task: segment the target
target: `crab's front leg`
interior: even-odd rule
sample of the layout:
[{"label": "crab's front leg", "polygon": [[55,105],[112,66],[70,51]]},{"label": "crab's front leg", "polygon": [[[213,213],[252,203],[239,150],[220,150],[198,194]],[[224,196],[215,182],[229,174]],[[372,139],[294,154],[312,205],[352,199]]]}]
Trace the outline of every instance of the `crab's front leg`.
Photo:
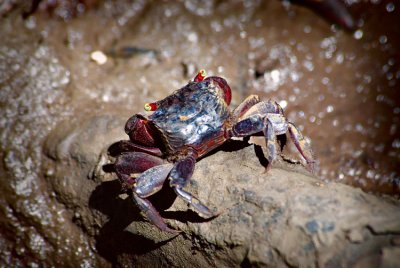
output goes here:
[{"label": "crab's front leg", "polygon": [[141,173],[155,166],[164,164],[164,160],[158,157],[150,155],[146,153],[140,152],[127,152],[118,156],[114,164],[114,169],[120,181],[124,188],[132,188],[135,182],[135,177],[134,179],[135,174]]},{"label": "crab's front leg", "polygon": [[189,156],[178,161],[174,164],[165,164],[153,167],[142,173],[136,180],[133,186],[133,200],[147,219],[161,230],[172,233],[179,233],[179,231],[169,228],[163,219],[151,203],[147,198],[160,190],[169,174],[170,182],[170,186],[173,188],[177,195],[187,202],[192,205],[198,214],[203,217],[208,218],[216,215],[196,197],[190,193],[182,189],[189,181],[193,173],[195,164],[195,160],[193,156]]},{"label": "crab's front leg", "polygon": [[142,173],[137,179],[132,190],[133,194],[133,200],[138,207],[146,218],[152,223],[157,226],[160,230],[172,233],[179,233],[180,231],[169,228],[163,219],[155,208],[147,198],[152,195],[159,191],[162,187],[167,177],[173,166],[173,164],[167,164],[156,166]]},{"label": "crab's front leg", "polygon": [[170,186],[175,190],[176,194],[192,206],[199,215],[205,218],[209,218],[218,215],[218,213],[214,213],[196,197],[187,191],[183,190],[183,187],[187,185],[193,173],[195,165],[195,158],[190,155],[178,161],[177,161],[172,169],[169,177],[170,181]]},{"label": "crab's front leg", "polygon": [[[114,165],[114,169],[124,188],[131,190],[134,203],[137,205],[141,212],[148,220],[160,229],[172,233],[180,232],[173,229],[169,228],[152,204],[146,198],[159,191],[162,187],[164,182],[172,168],[173,164],[164,162],[161,158],[140,152],[130,152],[122,154],[118,157]],[[137,176],[140,172],[140,176],[136,177]]]}]

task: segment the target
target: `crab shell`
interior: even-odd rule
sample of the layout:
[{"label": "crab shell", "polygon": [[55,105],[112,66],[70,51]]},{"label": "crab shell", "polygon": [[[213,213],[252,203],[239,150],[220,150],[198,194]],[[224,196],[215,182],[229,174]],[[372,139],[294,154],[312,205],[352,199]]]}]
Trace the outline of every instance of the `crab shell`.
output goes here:
[{"label": "crab shell", "polygon": [[186,151],[190,146],[197,153],[197,157],[200,157],[218,146],[226,140],[224,130],[230,123],[231,113],[228,106],[231,100],[231,90],[225,79],[218,77],[209,77],[204,80],[199,82],[192,82],[157,103],[157,109],[153,114],[149,116],[149,123],[161,138],[168,156],[174,156]]}]

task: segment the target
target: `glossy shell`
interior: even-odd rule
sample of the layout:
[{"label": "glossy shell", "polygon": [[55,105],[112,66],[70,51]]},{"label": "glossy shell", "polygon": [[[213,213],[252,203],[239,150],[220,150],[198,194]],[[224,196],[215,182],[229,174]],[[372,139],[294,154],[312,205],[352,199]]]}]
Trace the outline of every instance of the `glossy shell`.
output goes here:
[{"label": "glossy shell", "polygon": [[201,82],[193,82],[178,90],[174,93],[166,98],[160,101],[157,109],[149,118],[155,126],[161,133],[167,143],[169,153],[173,153],[186,146],[190,146],[196,149],[200,156],[221,144],[224,140],[223,134],[224,124],[230,119],[230,111],[222,96],[222,90],[212,81],[206,80]]}]

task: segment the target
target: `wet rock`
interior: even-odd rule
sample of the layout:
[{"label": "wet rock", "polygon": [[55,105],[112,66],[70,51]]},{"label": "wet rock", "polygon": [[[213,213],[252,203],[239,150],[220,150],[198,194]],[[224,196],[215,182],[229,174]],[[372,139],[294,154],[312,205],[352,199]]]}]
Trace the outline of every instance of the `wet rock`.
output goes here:
[{"label": "wet rock", "polygon": [[71,221],[70,211],[57,201],[54,194],[49,191],[44,176],[51,176],[54,170],[48,169],[45,174],[41,172],[43,156],[42,143],[52,127],[72,110],[63,104],[69,99],[64,90],[70,82],[70,72],[62,63],[54,49],[42,41],[40,35],[25,28],[22,19],[3,19],[0,28],[2,38],[0,45],[0,108],[1,112],[0,125],[0,231],[0,267],[60,267],[80,265],[90,267],[104,266],[108,263],[96,253],[92,243],[93,239],[87,235]]},{"label": "wet rock", "polygon": [[[198,162],[192,181],[186,188],[196,195],[209,206],[221,212],[221,216],[208,220],[202,219],[183,201],[178,198],[168,186],[149,199],[172,227],[184,231],[179,236],[161,232],[143,218],[126,194],[121,194],[121,188],[110,165],[114,160],[106,153],[109,146],[119,140],[126,138],[123,132],[124,118],[105,115],[99,115],[79,122],[60,124],[48,138],[45,146],[49,159],[45,168],[55,170],[49,181],[59,200],[75,214],[77,224],[90,236],[95,238],[97,251],[110,262],[124,266],[147,267],[151,266],[198,267],[215,266],[219,267],[250,266],[312,266],[334,267],[365,263],[371,260],[391,265],[395,260],[400,260],[398,244],[392,242],[400,238],[400,207],[397,201],[389,201],[345,185],[334,183],[325,183],[306,172],[303,167],[279,160],[268,173],[264,173],[262,162],[256,155],[255,148],[240,141],[232,141]],[[383,260],[374,257],[384,252]]]}]

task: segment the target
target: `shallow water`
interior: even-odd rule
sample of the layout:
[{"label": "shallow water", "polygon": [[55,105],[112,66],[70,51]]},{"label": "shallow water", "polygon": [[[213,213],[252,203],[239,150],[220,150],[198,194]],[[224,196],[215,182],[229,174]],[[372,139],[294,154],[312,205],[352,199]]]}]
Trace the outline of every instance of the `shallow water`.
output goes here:
[{"label": "shallow water", "polygon": [[[144,103],[162,98],[191,79],[198,69],[205,68],[212,75],[221,75],[229,81],[233,90],[233,105],[238,105],[249,93],[276,100],[284,107],[289,120],[295,123],[311,141],[320,167],[318,174],[324,179],[344,182],[358,186],[368,191],[400,194],[400,104],[399,33],[400,7],[393,1],[352,2],[351,11],[360,19],[358,32],[348,33],[334,27],[310,11],[300,7],[282,5],[279,1],[229,2],[211,1],[207,2],[189,1],[174,3],[135,1],[99,2],[89,10],[66,22],[57,18],[57,14],[39,10],[30,18],[23,20],[15,12],[2,19],[1,30],[3,36],[0,48],[0,108],[3,114],[0,120],[1,216],[0,257],[2,265],[11,263],[15,266],[36,266],[40,263],[50,266],[67,261],[84,267],[105,264],[104,260],[96,254],[92,241],[70,220],[73,216],[48,191],[45,176],[41,170],[43,141],[54,126],[63,119],[101,113],[118,113],[127,116],[142,111]],[[158,50],[159,54],[144,53],[125,59],[115,58],[100,66],[90,60],[90,53],[95,50],[106,50],[123,46],[133,46]],[[296,152],[289,148],[288,154],[297,158]]]}]

